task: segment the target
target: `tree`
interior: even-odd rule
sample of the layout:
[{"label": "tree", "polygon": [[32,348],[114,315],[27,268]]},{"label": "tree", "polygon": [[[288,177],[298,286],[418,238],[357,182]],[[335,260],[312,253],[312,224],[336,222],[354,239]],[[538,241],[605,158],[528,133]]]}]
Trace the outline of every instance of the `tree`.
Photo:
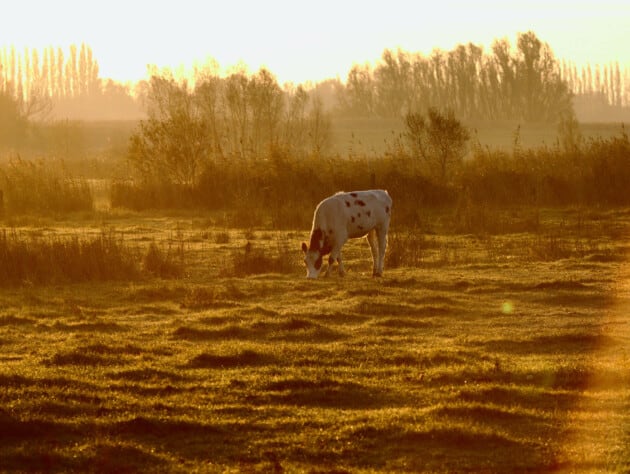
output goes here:
[{"label": "tree", "polygon": [[559,66],[548,44],[541,42],[532,31],[517,36],[517,53],[515,61],[516,78],[520,102],[520,116],[527,121],[545,121],[550,122],[557,121],[563,115],[568,113],[571,108],[571,95],[566,82],[561,79]]},{"label": "tree", "polygon": [[454,113],[450,110],[443,114],[436,108],[429,107],[425,116],[419,113],[408,113],[405,118],[406,131],[404,135],[410,145],[412,156],[424,162],[430,172],[443,182],[447,182],[453,170],[461,164],[465,153],[470,134],[460,121],[455,118]]},{"label": "tree", "polygon": [[0,146],[6,146],[13,147],[20,144],[25,134],[27,126],[27,121],[20,111],[20,106],[17,100],[11,91],[6,89],[4,90],[0,89]]},{"label": "tree", "polygon": [[252,117],[252,150],[254,155],[258,156],[265,147],[273,146],[277,145],[278,139],[278,129],[284,104],[284,99],[282,91],[277,82],[276,78],[267,69],[263,68],[250,78],[248,95]]},{"label": "tree", "polygon": [[319,96],[316,96],[312,102],[312,106],[307,118],[308,128],[308,141],[311,153],[315,156],[321,156],[325,150],[326,151],[330,144],[330,134],[331,124],[329,116],[325,113],[322,101]]},{"label": "tree", "polygon": [[148,119],[141,121],[138,132],[132,135],[128,155],[129,160],[144,180],[156,180],[190,186],[196,184],[198,178],[203,169],[204,162],[207,158],[208,143],[207,126],[199,112],[185,82],[179,83],[171,76],[154,76],[150,80],[147,98],[147,109]]},{"label": "tree", "polygon": [[343,93],[340,98],[343,109],[355,116],[369,116],[373,114],[374,110],[374,83],[370,67],[367,65],[364,66],[354,65],[348,74],[347,83]]},{"label": "tree", "polygon": [[408,107],[411,94],[410,89],[412,68],[410,59],[408,54],[399,49],[396,55],[390,50],[385,50],[381,58],[382,62],[375,70],[374,75],[376,94],[378,101],[378,112],[382,115],[388,117],[400,117]]}]

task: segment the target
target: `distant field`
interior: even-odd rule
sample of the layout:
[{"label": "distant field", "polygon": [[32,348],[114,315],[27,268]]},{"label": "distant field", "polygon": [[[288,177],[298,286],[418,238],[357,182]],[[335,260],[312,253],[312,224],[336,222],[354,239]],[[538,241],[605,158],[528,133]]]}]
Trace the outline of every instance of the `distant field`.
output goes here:
[{"label": "distant field", "polygon": [[[395,139],[404,131],[404,124],[402,120],[396,119],[334,119],[332,125],[332,147],[334,152],[344,156],[351,152],[356,154],[381,155],[393,144]],[[513,145],[515,133],[518,127],[520,136],[520,145],[526,148],[534,148],[545,144],[554,145],[557,139],[557,127],[551,124],[521,124],[517,122],[485,122],[481,123],[468,123],[464,124],[473,132],[473,139],[477,140],[483,145],[511,150]],[[582,132],[586,138],[599,136],[606,138],[619,133],[621,129],[621,123],[599,124],[587,124],[581,124]]]},{"label": "distant field", "polygon": [[[302,471],[401,472],[630,471],[630,268],[627,262],[630,212],[623,210],[540,210],[536,226],[502,225],[503,234],[455,235],[439,224],[449,216],[426,216],[434,225],[424,233],[392,229],[389,265],[382,279],[372,279],[368,243],[355,241],[345,250],[347,276],[305,281],[298,244],[307,237],[308,229],[279,232],[217,228],[215,216],[191,215],[119,214],[81,221],[21,220],[12,229],[25,239],[93,235],[107,227],[129,248],[143,254],[151,243],[174,250],[185,272],[181,278],[144,278],[115,282],[19,286],[0,289],[0,471],[66,472],[261,472]],[[247,274],[263,265],[248,260],[262,255],[290,262],[272,273]],[[517,210],[501,218],[519,220]]]},{"label": "distant field", "polygon": [[[49,145],[55,150],[52,155],[70,162],[79,170],[81,175],[96,178],[108,176],[111,172],[110,168],[116,164],[115,160],[124,157],[129,143],[129,138],[136,128],[137,121],[115,121],[73,122],[59,122],[56,126],[56,141]],[[403,131],[404,127],[402,119],[355,119],[333,118],[331,126],[331,152],[335,155],[380,156],[390,148]],[[511,149],[515,132],[519,126],[521,145],[525,147],[536,147],[544,144],[553,145],[557,138],[556,126],[549,124],[520,124],[516,122],[487,122],[485,123],[465,123],[473,132],[473,140],[477,137],[482,145]],[[581,125],[585,137],[600,137],[607,138],[620,132],[621,123],[586,123]],[[41,151],[24,149],[21,155],[25,157],[41,157]],[[7,154],[0,153],[0,160]]]}]

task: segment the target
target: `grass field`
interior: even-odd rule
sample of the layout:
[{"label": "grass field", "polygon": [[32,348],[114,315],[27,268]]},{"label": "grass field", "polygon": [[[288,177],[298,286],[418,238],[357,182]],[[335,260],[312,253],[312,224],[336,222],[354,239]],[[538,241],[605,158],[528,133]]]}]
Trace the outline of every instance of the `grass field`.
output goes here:
[{"label": "grass field", "polygon": [[453,472],[630,471],[630,267],[627,262],[630,212],[623,210],[538,211],[536,226],[520,224],[518,211],[507,216],[500,233],[453,234],[439,224],[447,217],[427,215],[423,234],[397,230],[394,218],[389,263],[382,279],[372,279],[369,247],[363,240],[350,243],[345,250],[347,276],[305,281],[298,244],[308,238],[308,229],[279,232],[217,228],[211,216],[118,215],[76,222],[24,220],[12,230],[25,238],[100,233],[104,227],[142,255],[151,244],[174,251],[183,276],[161,279],[145,276],[126,281],[41,285],[25,284],[0,289],[0,471],[79,472]]}]

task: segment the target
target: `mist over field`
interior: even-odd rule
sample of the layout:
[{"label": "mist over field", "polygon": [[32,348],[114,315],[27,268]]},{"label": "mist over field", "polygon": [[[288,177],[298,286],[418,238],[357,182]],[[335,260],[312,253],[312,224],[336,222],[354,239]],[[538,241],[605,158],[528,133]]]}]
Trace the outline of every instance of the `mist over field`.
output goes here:
[{"label": "mist over field", "polygon": [[[349,65],[348,77],[304,84],[279,84],[272,70],[235,68],[224,74],[212,61],[185,74],[152,68],[147,80],[125,85],[100,77],[97,59],[88,45],[18,51],[8,45],[0,50],[0,472],[401,472],[628,471],[630,467],[630,325],[629,321],[630,141],[624,123],[630,116],[630,75],[619,63],[578,68],[555,57],[551,47],[531,32],[494,42],[490,51],[470,43],[429,55],[386,49],[377,64]],[[307,282],[300,244],[309,241],[315,206],[335,192],[385,188],[393,200],[384,275],[374,279],[369,245],[364,239],[350,240],[342,249],[346,272]]]}]

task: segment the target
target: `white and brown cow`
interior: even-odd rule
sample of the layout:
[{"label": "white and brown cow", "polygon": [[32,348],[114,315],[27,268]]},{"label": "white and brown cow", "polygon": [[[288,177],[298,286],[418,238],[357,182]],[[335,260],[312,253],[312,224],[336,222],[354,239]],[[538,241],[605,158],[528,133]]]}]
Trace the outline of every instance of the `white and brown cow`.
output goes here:
[{"label": "white and brown cow", "polygon": [[324,256],[329,255],[326,276],[330,273],[334,261],[338,261],[338,270],[340,275],[345,274],[340,250],[349,238],[359,238],[367,235],[373,258],[373,276],[382,276],[392,205],[392,200],[386,190],[367,190],[351,192],[340,192],[323,200],[315,209],[309,245],[302,243],[302,249],[305,254],[305,262],[307,269],[307,278],[317,278],[321,270]]}]

